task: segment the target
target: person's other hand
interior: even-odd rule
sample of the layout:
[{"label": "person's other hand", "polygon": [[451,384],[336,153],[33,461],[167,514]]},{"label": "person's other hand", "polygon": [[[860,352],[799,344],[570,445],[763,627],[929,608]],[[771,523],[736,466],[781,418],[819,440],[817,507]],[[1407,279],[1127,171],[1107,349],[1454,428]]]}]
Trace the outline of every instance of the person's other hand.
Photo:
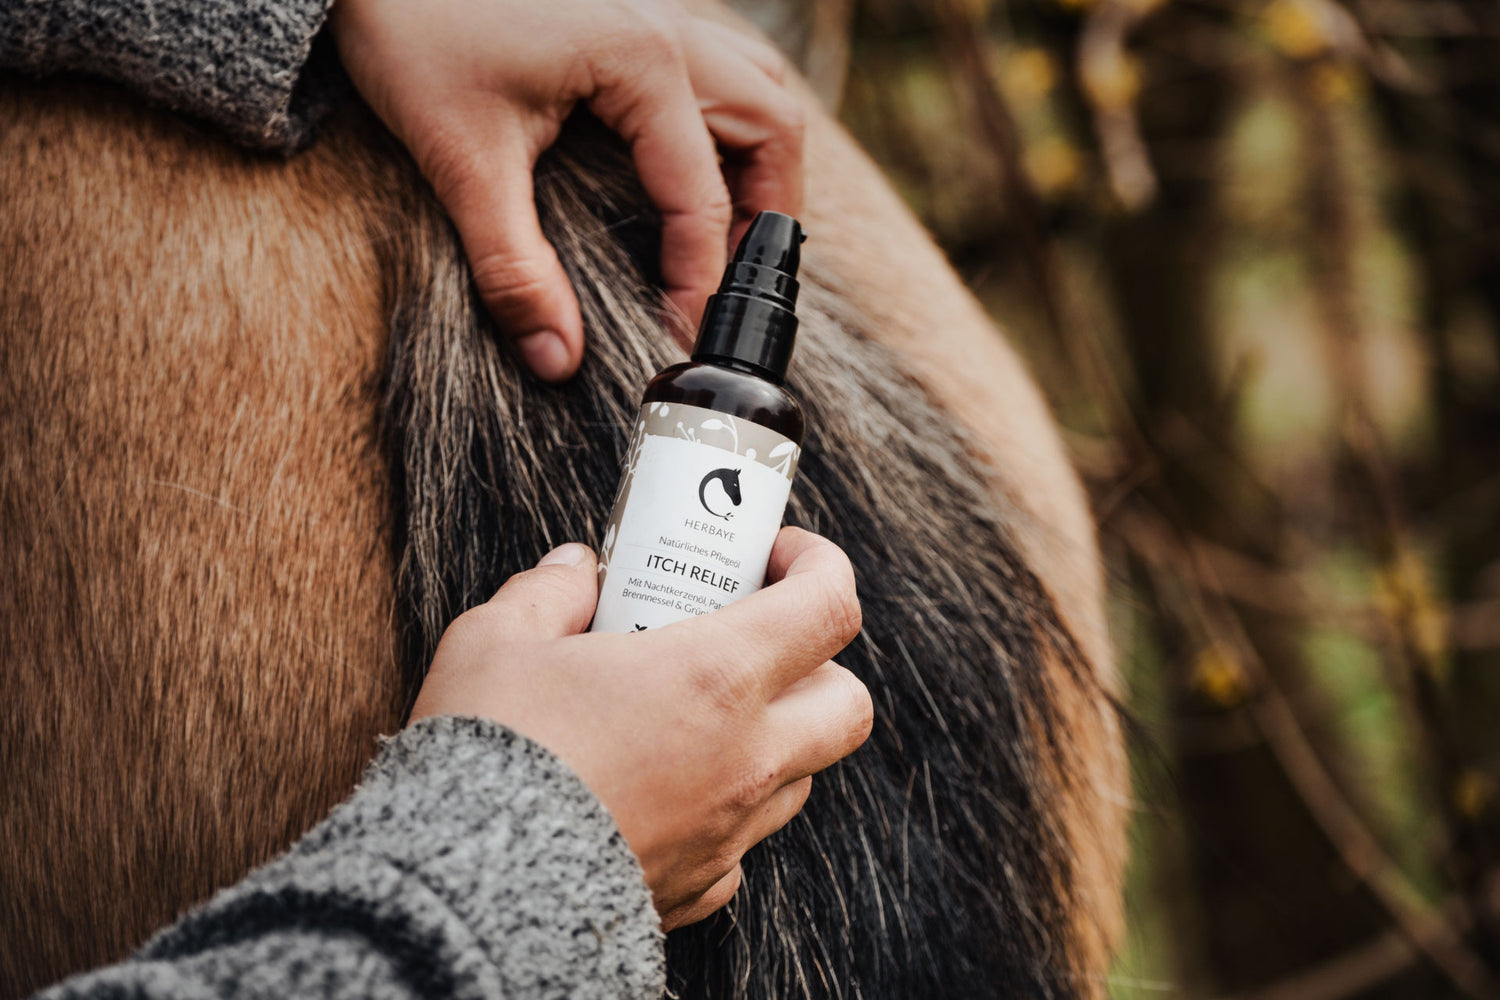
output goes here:
[{"label": "person's other hand", "polygon": [[859,633],[860,615],[851,567],[841,550],[818,535],[785,527],[770,556],[769,586],[717,612],[655,630],[626,634],[584,634],[597,602],[596,561],[584,545],[566,545],[549,554],[535,569],[513,576],[490,601],[459,616],[444,635],[411,716],[476,715],[494,719],[545,745],[578,773],[610,811],[640,862],[666,930],[702,919],[729,901],[738,887],[743,852],[788,822],[808,799],[812,775],[854,751],[869,736],[874,712],[868,690],[853,674],[829,660]]},{"label": "person's other hand", "polygon": [[[761,209],[799,214],[802,195],[802,110],[785,84],[785,63],[773,48],[714,22],[689,15],[672,0],[335,0],[329,23],[347,73],[369,104],[409,149],[459,229],[479,292],[506,336],[513,338],[524,361],[542,378],[559,381],[574,374],[582,358],[583,336],[578,302],[553,249],[541,233],[533,198],[532,173],[537,157],[557,139],[564,119],[579,101],[628,142],[641,182],[663,217],[661,269],[671,299],[689,323],[695,324],[725,265],[732,214],[742,224]],[[726,157],[722,175],[715,146]]]}]

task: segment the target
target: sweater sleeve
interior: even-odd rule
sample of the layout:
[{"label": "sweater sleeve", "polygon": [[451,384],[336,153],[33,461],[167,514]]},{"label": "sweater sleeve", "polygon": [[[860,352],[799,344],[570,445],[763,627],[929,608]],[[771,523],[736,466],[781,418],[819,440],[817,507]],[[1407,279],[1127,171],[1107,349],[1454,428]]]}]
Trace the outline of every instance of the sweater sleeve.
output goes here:
[{"label": "sweater sleeve", "polygon": [[43,74],[70,70],[107,78],[169,107],[211,121],[242,143],[289,152],[307,142],[315,124],[342,91],[341,76],[330,45],[313,46],[332,0],[8,0],[0,5],[0,67]]},{"label": "sweater sleeve", "polygon": [[433,718],[417,723],[386,744],[355,794],[288,851],[160,934],[126,962],[75,977],[39,995],[38,1000],[239,997],[410,1000],[420,997],[490,997],[510,1000],[659,998],[665,986],[662,938],[641,869],[604,807],[575,774],[542,747],[496,724],[475,719]]}]

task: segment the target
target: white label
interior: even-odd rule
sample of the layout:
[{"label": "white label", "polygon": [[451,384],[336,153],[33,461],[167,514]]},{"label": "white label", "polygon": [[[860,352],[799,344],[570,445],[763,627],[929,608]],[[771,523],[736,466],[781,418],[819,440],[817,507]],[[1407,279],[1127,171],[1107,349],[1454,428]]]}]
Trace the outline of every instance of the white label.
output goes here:
[{"label": "white label", "polygon": [[700,407],[657,403],[643,406],[625,462],[621,485],[600,552],[600,598],[591,632],[628,632],[654,628],[719,609],[762,587],[769,555],[781,522],[800,451],[796,444],[766,427]]}]

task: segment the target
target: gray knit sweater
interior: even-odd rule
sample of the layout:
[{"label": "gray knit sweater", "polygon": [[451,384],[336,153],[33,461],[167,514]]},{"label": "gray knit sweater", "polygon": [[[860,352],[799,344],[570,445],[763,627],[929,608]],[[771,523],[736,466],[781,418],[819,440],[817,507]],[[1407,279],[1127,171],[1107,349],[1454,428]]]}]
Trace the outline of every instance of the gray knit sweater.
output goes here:
[{"label": "gray knit sweater", "polygon": [[664,989],[662,938],[642,872],[606,810],[577,776],[544,748],[490,721],[444,717],[420,721],[387,743],[352,796],[283,856],[251,874],[151,940],[136,956],[118,965],[86,973],[47,990],[38,1000],[115,998],[302,997],[396,1000],[422,997],[607,1000],[658,998]]},{"label": "gray knit sweater", "polygon": [[157,102],[212,123],[246,145],[290,151],[306,143],[317,120],[343,91],[336,58],[319,33],[332,0],[0,0],[0,67],[43,74],[69,70],[116,81]]}]

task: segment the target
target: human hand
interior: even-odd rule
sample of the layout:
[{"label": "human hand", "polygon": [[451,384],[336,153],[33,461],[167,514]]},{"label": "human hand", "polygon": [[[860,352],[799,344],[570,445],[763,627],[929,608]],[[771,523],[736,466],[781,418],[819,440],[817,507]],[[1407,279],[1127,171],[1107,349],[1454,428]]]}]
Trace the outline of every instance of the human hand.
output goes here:
[{"label": "human hand", "polygon": [[829,660],[859,633],[860,615],[850,563],[835,545],[810,532],[785,527],[772,550],[768,587],[712,614],[653,630],[629,634],[584,634],[597,602],[596,564],[591,551],[577,544],[557,548],[534,569],[512,577],[490,601],[461,615],[444,634],[411,719],[443,714],[487,716],[548,747],[575,770],[608,808],[643,868],[665,930],[700,920],[728,902],[740,884],[740,859],[746,850],[788,822],[808,799],[812,775],[854,751],[869,736],[874,712],[868,691],[853,674]]},{"label": "human hand", "polygon": [[[480,294],[506,336],[515,339],[521,357],[542,378],[561,381],[577,371],[584,340],[578,302],[553,249],[542,235],[533,198],[532,171],[538,156],[557,139],[564,120],[579,101],[628,142],[641,182],[663,217],[661,268],[669,297],[691,325],[696,323],[725,266],[732,213],[739,228],[761,209],[799,215],[802,196],[802,110],[784,83],[785,63],[773,48],[724,26],[689,14],[671,0],[451,0],[335,0],[329,24],[348,74],[366,100],[410,151],[457,226]],[[715,144],[726,157],[721,176]]]}]

